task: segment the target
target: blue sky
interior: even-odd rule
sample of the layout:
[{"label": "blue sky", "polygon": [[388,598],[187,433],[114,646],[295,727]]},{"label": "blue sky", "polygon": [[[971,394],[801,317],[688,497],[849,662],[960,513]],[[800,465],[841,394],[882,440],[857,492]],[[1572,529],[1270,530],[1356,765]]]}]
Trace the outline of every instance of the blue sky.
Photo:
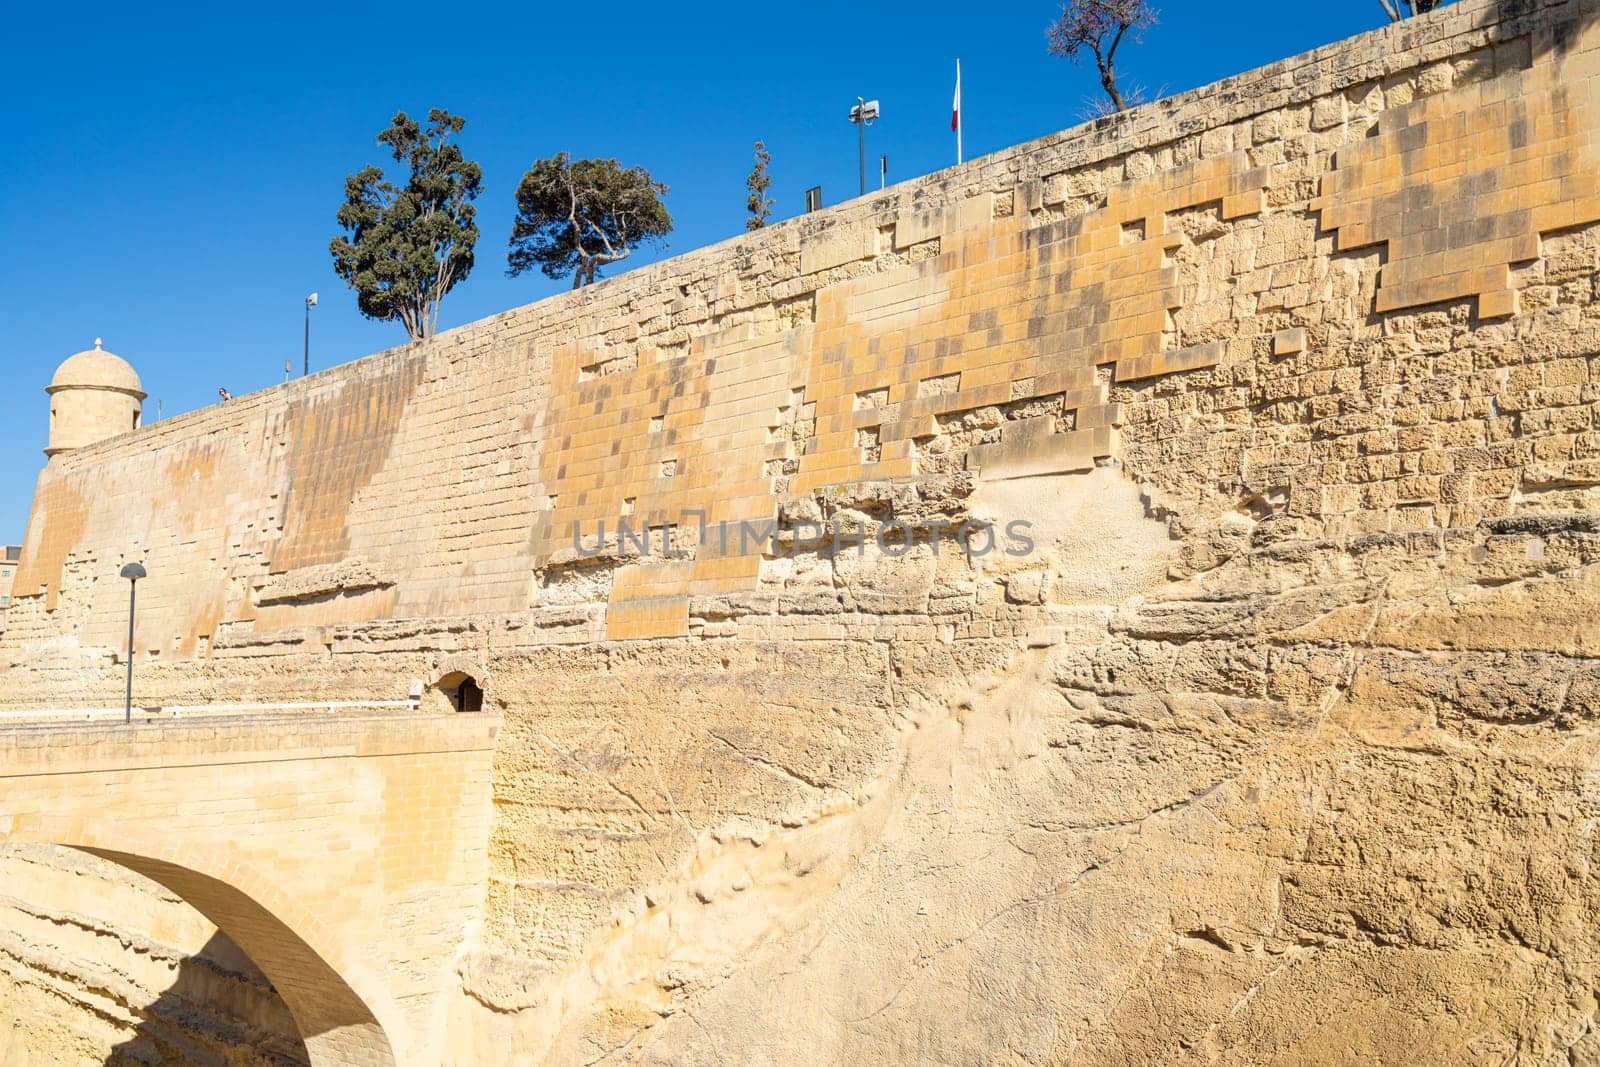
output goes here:
[{"label": "blue sky", "polygon": [[[10,428],[0,469],[0,542],[21,539],[46,433],[45,385],[58,362],[98,337],[137,367],[148,393],[146,421],[214,403],[219,385],[239,395],[282,381],[285,359],[300,367],[303,294],[320,291],[311,331],[314,370],[403,342],[401,326],[362,319],[327,254],[345,175],[370,162],[389,164],[372,139],[396,111],[443,106],[468,119],[459,143],[485,169],[476,270],[443,303],[441,329],[536,300],[566,287],[537,275],[503,276],[515,182],[534,159],[562,150],[643,165],[673,188],[667,201],[677,225],[666,256],[740,233],[752,141],[764,138],[771,152],[777,219],[800,213],[805,187],[821,184],[828,205],[856,192],[856,132],[844,116],[858,94],[881,100],[884,118],[868,130],[869,182],[886,152],[893,183],[955,162],[948,120],[955,58],[961,57],[967,158],[1076,125],[1096,84],[1092,69],[1046,55],[1043,33],[1058,3],[993,1],[985,4],[589,5],[380,4],[352,6],[13,3],[0,44],[0,88],[16,121],[0,169],[0,232],[9,251],[3,271],[10,389],[0,392],[0,416]],[[1169,94],[1384,24],[1378,0],[1340,0],[1282,10],[1187,0],[1158,1],[1162,21],[1119,57],[1125,81]]]}]

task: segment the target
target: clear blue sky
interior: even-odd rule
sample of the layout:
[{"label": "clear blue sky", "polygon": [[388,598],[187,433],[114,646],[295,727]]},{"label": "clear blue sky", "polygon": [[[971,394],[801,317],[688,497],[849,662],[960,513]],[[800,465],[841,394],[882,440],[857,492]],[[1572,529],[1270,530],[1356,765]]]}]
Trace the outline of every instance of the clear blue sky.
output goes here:
[{"label": "clear blue sky", "polygon": [[[953,163],[949,116],[955,57],[961,57],[967,158],[1076,125],[1096,85],[1092,70],[1046,55],[1043,33],[1057,2],[730,5],[387,3],[353,6],[16,3],[8,5],[0,38],[0,97],[11,101],[14,123],[0,171],[8,389],[0,392],[0,417],[9,428],[0,465],[0,542],[21,539],[46,433],[45,387],[57,362],[101,336],[143,376],[148,421],[214,403],[219,385],[239,395],[280,382],[285,358],[300,366],[303,294],[320,291],[311,333],[314,370],[403,342],[401,326],[362,319],[327,254],[345,175],[370,162],[391,165],[372,139],[396,111],[443,106],[468,119],[459,143],[484,167],[477,268],[443,303],[442,329],[542,298],[565,287],[540,276],[503,276],[515,183],[532,160],[562,150],[643,165],[672,187],[668,202],[677,224],[666,256],[740,233],[753,140],[769,144],[778,219],[799,213],[805,188],[820,183],[829,205],[855,193],[856,133],[844,116],[858,94],[882,100],[884,118],[868,130],[869,181],[887,152],[892,183]],[[1339,0],[1290,8],[1160,0],[1161,23],[1120,57],[1125,80],[1170,94],[1384,24],[1378,0]]]}]

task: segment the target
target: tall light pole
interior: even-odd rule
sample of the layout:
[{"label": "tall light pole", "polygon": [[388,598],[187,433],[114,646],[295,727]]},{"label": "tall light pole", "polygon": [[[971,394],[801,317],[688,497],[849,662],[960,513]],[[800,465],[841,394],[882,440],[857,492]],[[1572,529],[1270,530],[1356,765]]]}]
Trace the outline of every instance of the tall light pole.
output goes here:
[{"label": "tall light pole", "polygon": [[125,723],[131,723],[131,702],[134,650],[134,626],[137,580],[147,576],[145,568],[138,561],[124,565],[120,572],[120,577],[130,580],[130,596],[125,717]]},{"label": "tall light pole", "polygon": [[858,126],[858,154],[860,195],[865,195],[864,127],[880,116],[880,109],[878,100],[867,101],[858,96],[858,104],[851,109],[848,117],[850,121]]},{"label": "tall light pole", "polygon": [[315,291],[306,296],[305,302],[304,362],[303,371],[305,375],[309,375],[309,317],[310,309],[318,304],[318,295]]}]

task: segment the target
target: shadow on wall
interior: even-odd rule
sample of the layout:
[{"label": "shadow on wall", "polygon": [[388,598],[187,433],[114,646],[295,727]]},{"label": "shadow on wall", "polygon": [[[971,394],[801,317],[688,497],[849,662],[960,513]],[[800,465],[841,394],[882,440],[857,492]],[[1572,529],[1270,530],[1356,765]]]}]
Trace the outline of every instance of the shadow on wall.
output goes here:
[{"label": "shadow on wall", "polygon": [[132,1036],[111,1049],[104,1062],[115,1067],[144,1067],[150,1065],[257,1067],[297,1067],[310,1064],[308,1053],[285,1003],[244,952],[219,930],[196,954],[182,961],[172,985],[147,1006],[131,1006],[141,1017]]},{"label": "shadow on wall", "polygon": [[[1583,29],[1600,21],[1600,5],[1589,3],[1580,3],[1575,5],[1577,9],[1570,20],[1558,23],[1554,27],[1552,43],[1556,56],[1564,56],[1577,42]],[[1502,0],[1502,7],[1508,11],[1525,11],[1530,5],[1528,0]]]},{"label": "shadow on wall", "polygon": [[[1548,34],[1533,33],[1532,54],[1535,62],[1553,55],[1561,59],[1576,45],[1583,29],[1600,20],[1600,6],[1586,0],[1578,0],[1565,11],[1552,18],[1546,14]],[[1474,24],[1479,26],[1502,25],[1520,18],[1539,17],[1541,9],[1562,4],[1566,0],[1500,0],[1485,9]],[[1447,0],[1437,11],[1446,12],[1455,5]],[[1408,19],[1401,27],[1407,28]]]}]

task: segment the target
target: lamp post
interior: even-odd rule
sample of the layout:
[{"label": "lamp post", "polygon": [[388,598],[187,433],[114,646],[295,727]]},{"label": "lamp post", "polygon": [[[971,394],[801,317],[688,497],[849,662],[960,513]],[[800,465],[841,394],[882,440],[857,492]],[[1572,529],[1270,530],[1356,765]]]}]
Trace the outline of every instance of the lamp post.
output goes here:
[{"label": "lamp post", "polygon": [[304,348],[303,352],[304,358],[303,371],[304,375],[309,375],[309,319],[310,309],[318,304],[318,295],[315,291],[305,297],[305,315]]},{"label": "lamp post", "polygon": [[858,154],[860,195],[865,195],[864,127],[880,116],[880,106],[877,100],[867,101],[858,96],[858,104],[851,109],[848,117],[850,121],[858,126]]},{"label": "lamp post", "polygon": [[120,572],[120,577],[130,580],[130,597],[127,668],[127,681],[125,711],[125,723],[131,723],[131,702],[134,647],[134,621],[137,580],[147,576],[145,568],[139,563],[133,562],[124,565]]}]

